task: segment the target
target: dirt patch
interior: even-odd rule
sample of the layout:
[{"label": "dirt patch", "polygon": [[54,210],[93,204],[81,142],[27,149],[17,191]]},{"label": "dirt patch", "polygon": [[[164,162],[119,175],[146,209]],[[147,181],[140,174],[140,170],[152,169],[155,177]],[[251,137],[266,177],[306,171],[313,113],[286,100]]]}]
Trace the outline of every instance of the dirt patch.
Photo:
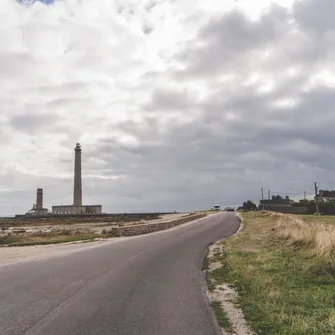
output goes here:
[{"label": "dirt patch", "polygon": [[13,247],[6,247],[0,248],[0,267],[5,265],[24,262],[29,261],[47,259],[53,257],[63,256],[71,253],[81,251],[85,249],[98,247],[107,243],[116,243],[118,240],[100,240],[96,239],[95,242],[88,242],[84,243],[80,241],[76,242],[67,243],[56,245],[39,245],[35,246]]},{"label": "dirt patch", "polygon": [[[223,314],[227,317],[226,327],[220,329],[224,335],[255,335],[249,328],[245,320],[242,310],[237,307],[236,304],[238,296],[238,293],[226,283],[218,283],[214,281],[216,280],[212,278],[208,281],[211,283],[211,287],[207,294],[212,303],[219,303]],[[222,263],[220,260],[220,256],[224,251],[224,245],[220,242],[210,246],[208,252],[208,268],[206,271],[206,275],[209,279],[213,272],[222,268]],[[218,314],[217,310],[215,314]]]},{"label": "dirt patch", "polygon": [[[211,288],[208,292],[208,297],[212,303],[219,303],[222,311],[227,319],[225,328],[221,328],[223,335],[255,335],[249,328],[245,320],[242,310],[237,307],[236,304],[238,296],[238,293],[226,283],[220,284],[215,282],[214,278],[210,279],[211,284]],[[208,257],[208,268],[206,271],[206,276],[210,278],[212,272],[222,268],[222,264],[218,258],[224,251],[224,245],[221,243],[217,243],[209,246]],[[215,314],[218,314],[217,310]]]}]

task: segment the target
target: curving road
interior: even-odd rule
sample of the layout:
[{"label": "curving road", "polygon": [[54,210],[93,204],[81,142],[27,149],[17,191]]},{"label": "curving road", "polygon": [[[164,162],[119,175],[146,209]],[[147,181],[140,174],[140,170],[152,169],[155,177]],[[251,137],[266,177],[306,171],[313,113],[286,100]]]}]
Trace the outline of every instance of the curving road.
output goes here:
[{"label": "curving road", "polygon": [[0,268],[0,334],[5,335],[106,335],[220,335],[219,330],[206,297],[203,277],[200,270],[205,252],[208,244],[237,232],[239,220],[234,213],[220,213],[176,228],[148,235],[119,239],[95,248],[88,248],[65,256],[4,266]]}]

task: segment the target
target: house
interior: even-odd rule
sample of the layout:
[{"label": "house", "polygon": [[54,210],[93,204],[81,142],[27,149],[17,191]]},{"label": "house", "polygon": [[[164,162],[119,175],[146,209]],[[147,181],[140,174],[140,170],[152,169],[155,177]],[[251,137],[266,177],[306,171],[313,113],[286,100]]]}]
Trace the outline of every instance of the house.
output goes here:
[{"label": "house", "polygon": [[319,190],[318,196],[318,200],[320,201],[327,202],[331,202],[335,201],[335,192],[334,190],[330,191],[326,190]]},{"label": "house", "polygon": [[260,200],[260,207],[264,209],[268,209],[271,210],[277,207],[279,208],[288,207],[292,207],[292,206],[294,203],[293,199],[292,201],[287,195],[284,199],[282,196],[278,195],[276,196],[272,196],[272,199]]},{"label": "house", "polygon": [[259,205],[259,209],[261,210],[265,210],[282,213],[293,214],[305,214],[309,213],[307,207],[295,204],[295,202],[287,196],[284,198],[278,195],[276,196],[272,196],[272,199],[265,200],[261,200]]}]

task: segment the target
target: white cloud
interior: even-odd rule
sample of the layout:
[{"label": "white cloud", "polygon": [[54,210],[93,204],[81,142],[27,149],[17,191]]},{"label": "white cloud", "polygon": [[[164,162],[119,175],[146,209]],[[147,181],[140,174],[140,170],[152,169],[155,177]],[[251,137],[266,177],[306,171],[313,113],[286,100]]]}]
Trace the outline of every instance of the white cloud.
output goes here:
[{"label": "white cloud", "polygon": [[233,206],[246,198],[257,200],[258,190],[262,185],[292,195],[307,189],[314,178],[324,182],[325,189],[332,180],[331,164],[334,154],[330,149],[333,139],[332,130],[335,120],[333,109],[335,68],[333,64],[335,27],[326,8],[333,5],[331,0],[277,1],[185,0],[181,1],[165,0],[56,0],[51,6],[36,2],[30,6],[19,5],[13,0],[4,0],[0,8],[0,148],[3,158],[0,170],[0,215],[27,211],[34,200],[36,184],[44,188],[46,205],[72,202],[73,147],[78,140],[83,144],[84,201],[101,203],[106,211],[169,210],[187,210],[210,206],[217,202]]}]

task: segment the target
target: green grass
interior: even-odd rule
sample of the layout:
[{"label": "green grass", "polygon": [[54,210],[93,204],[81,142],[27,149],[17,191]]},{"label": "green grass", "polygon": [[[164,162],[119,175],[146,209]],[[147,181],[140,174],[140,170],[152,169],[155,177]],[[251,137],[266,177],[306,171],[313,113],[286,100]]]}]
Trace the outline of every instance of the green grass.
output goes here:
[{"label": "green grass", "polygon": [[202,267],[202,271],[206,272],[205,273],[205,277],[207,284],[208,290],[211,292],[215,290],[215,284],[212,278],[211,279],[211,274],[212,273],[208,272],[210,261],[209,262],[208,251],[203,261]]},{"label": "green grass", "polygon": [[72,235],[50,236],[38,236],[34,237],[24,236],[12,236],[0,237],[0,246],[9,246],[11,247],[20,246],[47,245],[52,244],[56,244],[72,242],[80,241],[87,242],[92,241],[99,236],[95,234],[79,234],[77,235]]},{"label": "green grass", "polygon": [[226,282],[233,286],[239,293],[237,304],[242,308],[246,319],[257,334],[276,335],[318,335],[335,334],[335,272],[327,260],[316,256],[305,247],[301,247],[288,242],[287,240],[276,237],[273,232],[277,218],[266,213],[246,213],[244,215],[246,225],[240,234],[236,235],[225,241],[225,252],[217,256],[223,264],[221,268],[211,272],[211,279],[218,283]]},{"label": "green grass", "polygon": [[209,269],[209,261],[208,252],[209,254],[208,249],[206,253],[206,254],[203,260],[202,267],[202,271],[205,271]]},{"label": "green grass", "polygon": [[325,223],[330,224],[335,224],[335,216],[319,215],[321,216],[311,215],[299,215],[298,217],[303,219],[304,220],[308,222],[314,222],[316,221]]},{"label": "green grass", "polygon": [[225,330],[229,333],[233,333],[233,329],[229,319],[226,314],[222,309],[220,302],[214,301],[211,303],[211,308],[212,306],[213,310],[215,313],[218,323],[221,328]]},{"label": "green grass", "polygon": [[7,235],[5,236],[0,236],[0,246],[6,245],[10,245],[11,244],[19,241],[20,240],[16,237],[11,236]]}]

